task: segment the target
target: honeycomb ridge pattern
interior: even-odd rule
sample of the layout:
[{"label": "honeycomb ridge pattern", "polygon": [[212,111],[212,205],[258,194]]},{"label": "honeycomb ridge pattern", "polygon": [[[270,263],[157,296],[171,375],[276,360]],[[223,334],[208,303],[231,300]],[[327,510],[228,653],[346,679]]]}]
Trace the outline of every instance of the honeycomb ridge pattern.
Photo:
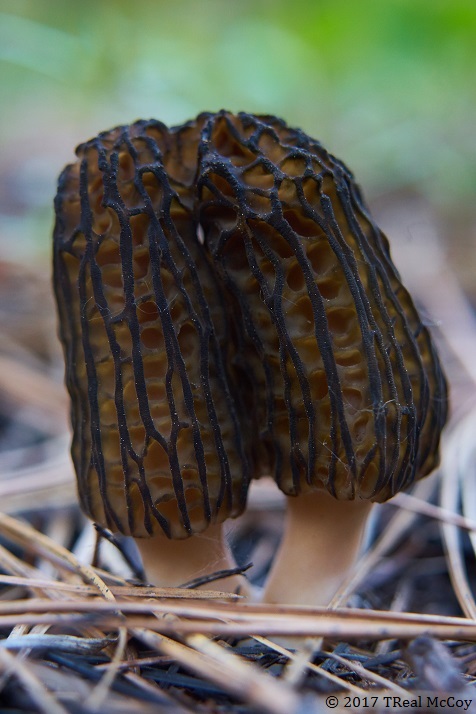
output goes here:
[{"label": "honeycomb ridge pattern", "polygon": [[160,528],[171,537],[183,537],[243,511],[251,472],[256,477],[269,473],[288,495],[322,487],[339,499],[368,498],[382,502],[430,471],[437,464],[439,436],[447,413],[446,383],[432,341],[391,261],[387,239],[374,223],[349,170],[315,141],[275,117],[221,112],[169,129],[157,121],[142,121],[104,133],[77,148],[78,161],[61,174],[56,202],[54,269],[62,339],[66,356],[66,380],[72,399],[73,453],[83,508],[93,519],[125,534],[144,535]]},{"label": "honeycomb ridge pattern", "polygon": [[250,474],[234,402],[230,394],[224,363],[228,339],[227,321],[220,289],[204,255],[203,245],[196,239],[197,227],[191,213],[189,196],[195,168],[187,159],[188,146],[198,144],[198,125],[171,132],[159,122],[150,121],[112,130],[77,148],[78,162],[66,168],[59,180],[54,241],[54,279],[60,318],[60,334],[66,354],[66,381],[72,400],[73,456],[82,508],[94,520],[116,531],[141,537],[162,530],[168,537],[179,538],[204,530],[208,524],[243,512]]},{"label": "honeycomb ridge pattern", "polygon": [[447,399],[446,384],[433,344],[391,260],[387,239],[373,222],[350,171],[317,142],[275,117],[221,114],[203,128],[198,173],[200,220],[217,271],[239,308],[234,312],[251,350],[256,350],[262,375],[254,378],[262,387],[260,403],[267,406],[261,417],[261,439],[268,456],[259,470],[269,470],[284,493],[295,494],[310,487],[324,487],[339,499],[365,498],[385,500],[434,468],[437,462],[440,431],[446,419]]}]

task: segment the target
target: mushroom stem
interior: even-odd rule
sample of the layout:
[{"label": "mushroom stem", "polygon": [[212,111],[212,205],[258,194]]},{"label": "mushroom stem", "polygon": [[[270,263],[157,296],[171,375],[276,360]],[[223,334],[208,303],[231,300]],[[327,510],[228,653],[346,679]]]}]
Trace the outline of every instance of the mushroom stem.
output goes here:
[{"label": "mushroom stem", "polygon": [[266,583],[262,601],[269,603],[320,606],[328,605],[357,560],[365,527],[372,505],[369,501],[339,501],[323,490],[288,498],[285,532]]},{"label": "mushroom stem", "polygon": [[[237,567],[232,555],[230,548],[224,537],[222,524],[210,525],[205,532],[196,534],[186,539],[176,540],[170,540],[160,532],[150,538],[136,539],[136,543],[139,549],[147,579],[155,585],[161,587],[177,587],[196,579],[211,575],[219,571],[232,569]],[[250,586],[245,576],[239,574],[227,576],[203,585],[202,589],[226,592],[236,592],[247,596],[250,591]]]}]

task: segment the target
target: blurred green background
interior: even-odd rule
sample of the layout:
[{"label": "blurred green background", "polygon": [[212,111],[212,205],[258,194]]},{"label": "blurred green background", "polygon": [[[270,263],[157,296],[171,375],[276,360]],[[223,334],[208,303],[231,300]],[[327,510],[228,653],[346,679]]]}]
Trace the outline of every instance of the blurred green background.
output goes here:
[{"label": "blurred green background", "polygon": [[476,148],[475,132],[476,102],[476,1],[467,0],[205,0],[0,0],[0,257],[18,257],[34,250],[45,256],[49,251],[56,177],[64,164],[72,160],[74,145],[104,129],[139,118],[158,118],[169,124],[180,123],[203,110],[231,109],[277,114],[320,140],[352,168],[368,199],[390,228],[400,223],[401,210],[387,212],[388,206],[422,205],[444,234],[450,258],[470,289],[475,269],[467,254],[475,252]]}]

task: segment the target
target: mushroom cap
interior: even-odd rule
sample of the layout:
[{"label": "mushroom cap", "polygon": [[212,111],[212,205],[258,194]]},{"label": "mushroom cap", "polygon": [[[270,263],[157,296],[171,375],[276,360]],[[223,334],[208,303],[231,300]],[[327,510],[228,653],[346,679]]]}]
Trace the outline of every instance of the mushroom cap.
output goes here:
[{"label": "mushroom cap", "polygon": [[77,162],[67,167],[59,178],[54,236],[54,282],[59,314],[59,330],[65,353],[67,386],[71,396],[73,433],[72,450],[82,508],[92,519],[113,530],[140,537],[162,531],[171,538],[182,538],[243,512],[249,481],[249,468],[235,406],[229,391],[225,365],[229,340],[229,328],[221,290],[198,239],[196,219],[192,215],[197,150],[201,129],[207,117],[203,115],[199,120],[170,131],[158,121],[144,121],[111,130],[77,148]]},{"label": "mushroom cap", "polygon": [[238,333],[242,335],[249,377],[255,386],[248,403],[254,403],[260,442],[253,445],[260,473],[270,473],[284,493],[294,495],[306,490],[325,489],[338,499],[386,500],[432,470],[437,463],[440,433],[447,416],[447,386],[432,340],[392,262],[387,239],[373,221],[350,171],[316,141],[274,117],[222,112],[210,118],[203,127],[198,171],[199,217],[216,270],[231,296]]}]

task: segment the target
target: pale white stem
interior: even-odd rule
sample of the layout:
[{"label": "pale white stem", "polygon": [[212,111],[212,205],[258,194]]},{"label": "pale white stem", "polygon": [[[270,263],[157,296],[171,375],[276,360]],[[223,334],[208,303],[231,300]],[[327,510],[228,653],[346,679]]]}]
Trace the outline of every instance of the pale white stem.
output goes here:
[{"label": "pale white stem", "polygon": [[338,501],[326,492],[316,491],[288,498],[285,531],[264,589],[263,601],[267,603],[324,606],[328,605],[356,562],[359,552],[366,524],[372,505],[368,500]]},{"label": "pale white stem", "polygon": [[[177,587],[188,582],[214,573],[218,571],[232,569],[237,567],[228,544],[224,538],[222,525],[210,525],[206,531],[182,540],[171,540],[160,534],[147,538],[135,540],[142,558],[147,579],[153,584],[160,587]],[[237,592],[244,595],[249,594],[249,583],[243,575],[234,575],[202,585],[202,589],[230,592]]]}]

